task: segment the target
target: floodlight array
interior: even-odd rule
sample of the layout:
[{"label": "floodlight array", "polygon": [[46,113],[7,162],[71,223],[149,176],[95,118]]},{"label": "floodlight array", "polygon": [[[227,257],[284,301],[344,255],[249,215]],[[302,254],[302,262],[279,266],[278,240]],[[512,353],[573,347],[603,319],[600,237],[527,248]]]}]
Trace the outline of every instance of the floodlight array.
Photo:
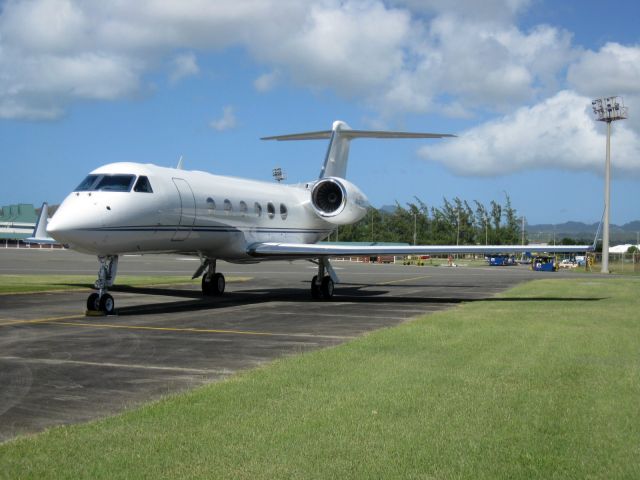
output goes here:
[{"label": "floodlight array", "polygon": [[626,119],[628,116],[628,109],[624,105],[622,97],[615,96],[613,97],[606,97],[593,100],[592,105],[593,111],[596,116],[596,120],[600,121],[609,122],[617,120]]},{"label": "floodlight array", "polygon": [[280,182],[286,179],[286,175],[283,171],[282,168],[278,167],[279,168],[274,168],[272,171],[272,175],[274,179],[278,182]]}]

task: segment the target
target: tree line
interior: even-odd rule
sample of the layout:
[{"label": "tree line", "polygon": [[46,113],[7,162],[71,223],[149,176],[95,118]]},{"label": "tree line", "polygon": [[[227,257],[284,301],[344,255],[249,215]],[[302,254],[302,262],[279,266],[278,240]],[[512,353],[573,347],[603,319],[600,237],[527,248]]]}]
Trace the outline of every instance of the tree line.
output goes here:
[{"label": "tree line", "polygon": [[329,237],[331,241],[376,242],[393,242],[423,245],[447,244],[452,245],[485,245],[519,244],[523,241],[521,221],[507,194],[504,204],[492,200],[488,207],[477,201],[473,201],[473,207],[466,201],[456,197],[451,200],[443,197],[443,206],[429,206],[415,196],[415,202],[407,203],[405,208],[397,202],[394,211],[369,208],[366,216],[357,223],[341,227]]}]

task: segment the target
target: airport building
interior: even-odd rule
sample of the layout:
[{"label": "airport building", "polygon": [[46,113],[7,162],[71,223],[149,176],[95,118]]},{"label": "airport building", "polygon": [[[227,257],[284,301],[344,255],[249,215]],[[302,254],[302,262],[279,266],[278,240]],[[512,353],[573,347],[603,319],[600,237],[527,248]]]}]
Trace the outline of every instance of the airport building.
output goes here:
[{"label": "airport building", "polygon": [[3,206],[0,211],[0,238],[3,242],[23,240],[32,235],[38,216],[32,204],[18,204],[14,205]]},{"label": "airport building", "polygon": [[32,235],[38,219],[39,213],[32,204],[16,204],[10,205],[2,206],[0,210],[0,248],[16,248],[28,248],[32,246],[23,241]]}]

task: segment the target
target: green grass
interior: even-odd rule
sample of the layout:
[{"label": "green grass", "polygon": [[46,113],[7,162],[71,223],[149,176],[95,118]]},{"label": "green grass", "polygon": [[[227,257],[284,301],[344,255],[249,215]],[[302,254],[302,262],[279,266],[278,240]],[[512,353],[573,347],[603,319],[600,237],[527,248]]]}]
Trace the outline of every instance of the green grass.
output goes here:
[{"label": "green grass", "polygon": [[52,429],[40,435],[22,438],[0,445],[0,478],[270,478],[471,478],[559,478],[640,478],[640,281],[635,278],[594,279],[542,280],[518,287],[497,298],[463,304],[458,308],[378,332],[341,346],[280,360],[208,386],[93,423]]},{"label": "green grass", "polygon": [[[0,274],[0,294],[21,293],[92,288],[96,279],[96,275],[18,275]],[[120,287],[125,286],[135,287],[159,285],[193,284],[199,285],[200,279],[193,280],[188,276],[170,276],[164,275],[160,276],[118,275],[116,285]],[[227,282],[241,281],[246,280],[246,277],[228,277]]]}]

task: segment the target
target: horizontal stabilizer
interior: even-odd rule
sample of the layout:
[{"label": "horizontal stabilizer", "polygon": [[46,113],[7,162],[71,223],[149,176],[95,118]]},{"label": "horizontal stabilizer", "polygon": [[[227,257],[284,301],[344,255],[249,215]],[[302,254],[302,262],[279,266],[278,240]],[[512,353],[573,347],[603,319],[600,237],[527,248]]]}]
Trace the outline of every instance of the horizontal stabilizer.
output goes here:
[{"label": "horizontal stabilizer", "polygon": [[[434,138],[457,137],[453,134],[431,133],[405,132],[384,131],[362,130],[345,130],[340,130],[340,135],[344,138],[348,139],[363,138],[382,138],[401,139],[424,138]],[[295,140],[313,140],[330,139],[334,130],[321,131],[293,134],[265,137],[260,140],[294,141]]]},{"label": "horizontal stabilizer", "polygon": [[333,177],[346,178],[347,165],[351,140],[358,138],[403,139],[430,139],[450,137],[456,137],[452,134],[413,132],[405,132],[370,130],[353,130],[345,122],[337,120],[333,122],[332,129],[320,131],[264,137],[261,140],[291,141],[302,140],[329,140],[329,144],[323,167],[318,178]]}]

